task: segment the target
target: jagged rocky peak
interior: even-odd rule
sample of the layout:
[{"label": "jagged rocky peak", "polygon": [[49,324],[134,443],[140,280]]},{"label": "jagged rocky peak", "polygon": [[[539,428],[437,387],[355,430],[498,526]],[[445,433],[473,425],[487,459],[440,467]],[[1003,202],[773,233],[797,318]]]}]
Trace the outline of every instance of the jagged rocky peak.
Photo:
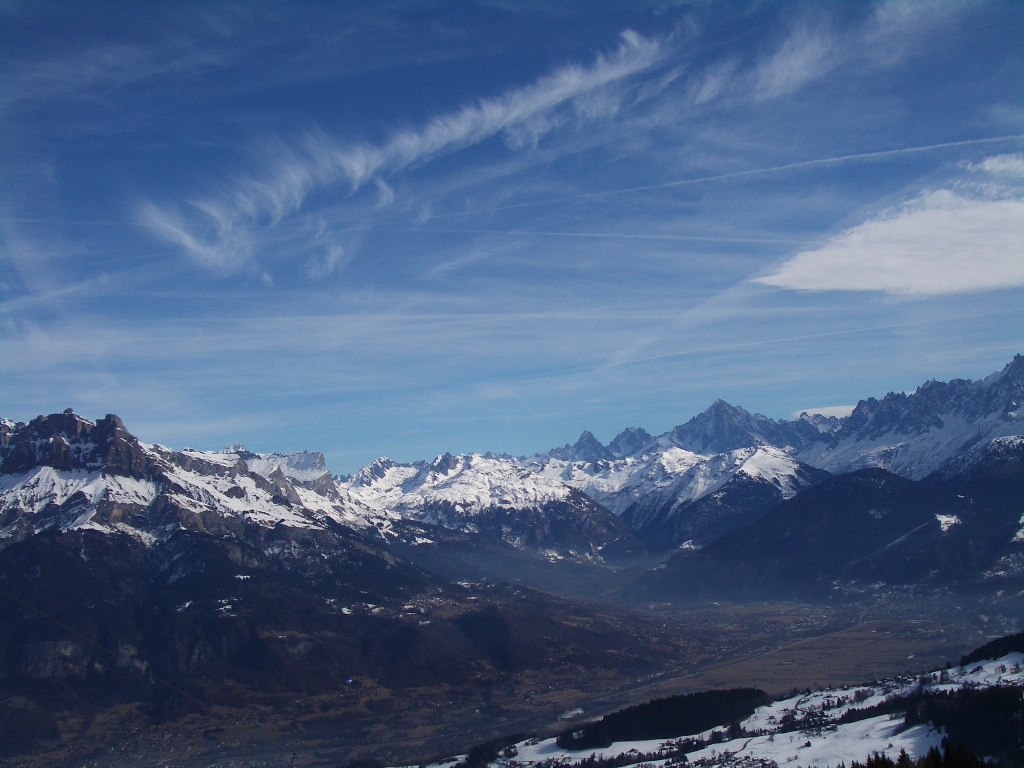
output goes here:
[{"label": "jagged rocky peak", "polygon": [[918,387],[913,393],[891,392],[881,399],[871,398],[860,401],[851,415],[842,424],[841,435],[874,438],[890,432],[897,435],[917,436],[944,428],[946,418],[953,416],[975,421],[994,417],[1010,424],[1018,418],[1016,410],[1024,399],[1024,357],[1018,355],[1000,371],[980,381],[956,379],[946,382],[931,380]]},{"label": "jagged rocky peak", "polygon": [[588,431],[584,431],[576,442],[572,447],[578,460],[593,462],[612,459],[613,455],[604,445],[600,443],[592,433]]},{"label": "jagged rocky peak", "polygon": [[1024,386],[1024,355],[1020,354],[1016,354],[1010,362],[1000,371],[993,373],[983,382],[987,384],[994,383],[998,381],[1006,380],[1019,386]]},{"label": "jagged rocky peak", "polygon": [[144,476],[147,464],[145,454],[137,440],[126,428],[118,416],[110,413],[95,423],[81,417],[70,408],[61,413],[39,416],[28,423],[15,425],[8,436],[0,469],[1,474],[15,474],[29,471],[36,466],[47,466],[60,470],[88,469],[93,470],[101,468],[134,477]]},{"label": "jagged rocky peak", "polygon": [[1013,359],[1003,370],[986,379],[981,383],[987,385],[996,405],[1006,412],[1007,418],[1024,418],[1020,412],[1024,403],[1024,356],[1018,354]]},{"label": "jagged rocky peak", "polygon": [[0,418],[0,452],[7,448],[16,429],[24,425],[9,419]]},{"label": "jagged rocky peak", "polygon": [[602,444],[597,439],[590,431],[584,430],[577,441],[571,445],[567,444],[562,447],[553,449],[544,454],[539,454],[539,458],[551,458],[563,461],[575,462],[579,461],[590,462],[607,461],[615,458],[612,452]]},{"label": "jagged rocky peak", "polygon": [[[862,417],[866,417],[861,428],[869,436],[880,435],[890,431],[899,434],[918,435],[933,429],[942,429],[943,422],[938,413],[946,408],[947,388],[962,382],[955,382],[950,385],[941,385],[937,382],[930,382],[931,386],[925,385],[912,396],[902,393],[889,392],[881,401],[874,401],[870,409],[865,408]],[[851,420],[851,425],[856,424],[856,420]]]},{"label": "jagged rocky peak", "polygon": [[327,490],[333,485],[333,479],[322,453],[307,451],[262,454],[249,451],[241,446],[232,446],[231,450],[226,448],[222,453],[239,456],[249,470],[268,479],[276,474],[280,474],[292,482],[316,489]]},{"label": "jagged rocky peak", "polygon": [[375,482],[384,478],[389,470],[397,466],[397,463],[386,457],[379,457],[369,464],[363,467],[354,474],[351,478],[351,484],[355,486],[372,486]]},{"label": "jagged rocky peak", "polygon": [[638,427],[629,427],[617,435],[608,445],[608,449],[615,458],[622,458],[640,453],[652,443],[654,439],[645,429]]},{"label": "jagged rocky peak", "polygon": [[459,458],[454,456],[451,453],[448,452],[435,458],[431,465],[431,469],[435,472],[442,475],[448,475],[454,469],[460,466],[461,463]]},{"label": "jagged rocky peak", "polygon": [[799,421],[810,425],[823,435],[828,435],[834,433],[842,426],[843,419],[833,415],[827,415],[819,413],[809,413],[805,411],[800,414],[798,418]]},{"label": "jagged rocky peak", "polygon": [[696,453],[718,453],[775,442],[776,422],[759,414],[752,414],[740,407],[734,406],[718,398],[710,407],[671,432],[671,440],[677,446]]}]

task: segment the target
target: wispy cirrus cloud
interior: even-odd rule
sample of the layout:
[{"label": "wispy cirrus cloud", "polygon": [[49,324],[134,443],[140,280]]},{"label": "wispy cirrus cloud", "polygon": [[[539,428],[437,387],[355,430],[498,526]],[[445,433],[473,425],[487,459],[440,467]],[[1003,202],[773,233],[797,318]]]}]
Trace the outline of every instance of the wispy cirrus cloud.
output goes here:
[{"label": "wispy cirrus cloud", "polygon": [[924,44],[929,38],[932,32],[947,25],[956,24],[958,15],[976,11],[979,3],[968,0],[885,0],[875,6],[865,30],[864,42],[875,62],[885,65],[895,62],[915,47]]},{"label": "wispy cirrus cloud", "polygon": [[97,88],[115,88],[170,73],[178,73],[186,69],[220,65],[224,55],[211,50],[185,50],[180,47],[159,49],[137,44],[119,44],[86,50],[52,59],[24,64],[0,76],[0,102],[8,105],[25,101],[38,101],[49,98],[88,93]]},{"label": "wispy cirrus cloud", "polygon": [[611,90],[631,77],[657,66],[664,53],[664,43],[626,30],[612,53],[598,55],[590,66],[567,65],[537,79],[534,83],[433,118],[418,128],[399,131],[382,143],[347,144],[324,132],[309,131],[295,144],[268,146],[264,156],[270,158],[261,172],[240,176],[219,195],[194,199],[176,210],[149,202],[140,207],[140,216],[155,234],[181,247],[190,256],[203,265],[224,270],[235,270],[254,256],[254,229],[280,223],[283,218],[299,211],[313,192],[345,183],[353,193],[371,181],[376,184],[379,205],[393,202],[393,190],[381,177],[397,173],[503,134],[514,149],[529,145],[568,120],[590,121],[616,112],[620,102]]},{"label": "wispy cirrus cloud", "polygon": [[839,57],[832,34],[822,25],[812,25],[807,21],[797,26],[775,51],[761,62],[753,72],[754,94],[758,99],[770,99],[793,93],[808,83],[823,76],[838,63]]}]

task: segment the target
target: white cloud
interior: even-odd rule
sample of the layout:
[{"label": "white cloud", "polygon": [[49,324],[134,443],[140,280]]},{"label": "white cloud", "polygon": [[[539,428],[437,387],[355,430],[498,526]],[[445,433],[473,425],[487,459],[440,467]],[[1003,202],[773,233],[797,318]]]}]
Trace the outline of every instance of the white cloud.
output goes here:
[{"label": "white cloud", "polygon": [[252,250],[251,241],[247,234],[238,230],[231,219],[227,217],[218,209],[201,203],[193,204],[198,212],[204,213],[203,222],[208,231],[205,237],[187,224],[178,212],[146,203],[140,208],[139,218],[150,230],[179,247],[200,264],[216,271],[229,272],[241,267],[250,257]]},{"label": "white cloud", "polygon": [[663,45],[628,30],[622,33],[619,46],[610,55],[598,55],[591,66],[566,65],[528,85],[433,118],[421,127],[398,132],[381,144],[346,145],[326,133],[308,133],[297,146],[269,146],[264,148],[268,162],[262,173],[237,178],[225,194],[191,202],[190,217],[145,205],[142,218],[156,234],[182,247],[189,255],[205,265],[222,267],[252,255],[253,231],[297,212],[314,191],[346,182],[354,192],[373,179],[380,203],[389,204],[393,194],[383,177],[504,134],[513,149],[531,145],[566,120],[563,111],[580,122],[616,113],[621,100],[605,90],[658,64],[663,54]]},{"label": "white cloud", "polygon": [[946,189],[926,193],[901,208],[887,212],[844,232],[817,250],[802,252],[781,265],[774,273],[755,279],[758,283],[797,290],[818,291],[879,291],[895,294],[924,296],[962,293],[1024,286],[1024,199],[972,199]]},{"label": "white cloud", "polygon": [[826,31],[803,25],[794,30],[778,49],[767,59],[759,65],[755,72],[755,92],[758,98],[769,99],[795,92],[809,82],[822,76],[835,66],[835,45],[831,35]]},{"label": "white cloud", "polygon": [[150,46],[123,44],[105,46],[74,52],[64,52],[57,58],[34,61],[15,67],[0,77],[0,102],[7,103],[38,101],[49,98],[91,94],[95,88],[119,88],[156,77],[223,66],[229,59],[222,46],[201,48],[189,46],[182,38]]},{"label": "white cloud", "polygon": [[710,66],[700,73],[691,77],[689,81],[689,98],[694,105],[701,105],[713,101],[729,91],[733,87],[739,63],[733,58]]},{"label": "white cloud", "polygon": [[434,157],[473,145],[507,131],[512,143],[521,146],[523,132],[532,136],[532,142],[560,123],[551,113],[563,106],[571,106],[578,117],[594,118],[613,113],[618,107],[618,100],[600,93],[602,89],[652,67],[662,57],[662,46],[627,29],[613,55],[599,55],[590,68],[569,65],[539,79],[532,85],[517,89],[495,98],[485,99],[452,113],[436,116],[420,129],[402,131],[380,146],[362,145],[350,148],[339,144],[332,138],[321,134],[306,142],[310,158],[331,168],[357,188],[379,173],[396,172]]},{"label": "white cloud", "polygon": [[868,31],[868,41],[883,41],[888,44],[899,41],[905,42],[918,38],[931,29],[948,23],[961,13],[970,11],[972,6],[971,0],[886,0],[876,6]]},{"label": "white cloud", "polygon": [[313,258],[307,264],[307,275],[313,279],[324,277],[347,262],[345,255],[345,249],[341,246],[337,244],[330,244],[324,250],[324,252],[320,258]]},{"label": "white cloud", "polygon": [[987,158],[980,163],[971,165],[971,170],[980,171],[994,175],[1020,179],[1024,179],[1024,155],[1014,154],[1003,154]]},{"label": "white cloud", "polygon": [[377,208],[383,208],[389,206],[395,201],[395,193],[392,187],[383,180],[378,177],[373,180],[377,189]]}]

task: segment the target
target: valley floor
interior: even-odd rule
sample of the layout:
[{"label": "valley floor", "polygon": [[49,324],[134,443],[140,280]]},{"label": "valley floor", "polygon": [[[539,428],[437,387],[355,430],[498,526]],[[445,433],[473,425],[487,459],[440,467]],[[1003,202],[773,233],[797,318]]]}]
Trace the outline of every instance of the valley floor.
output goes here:
[{"label": "valley floor", "polygon": [[418,762],[432,755],[451,754],[488,739],[516,733],[544,735],[631,704],[671,694],[743,686],[759,687],[774,695],[822,686],[840,686],[939,668],[989,639],[1015,630],[1012,619],[984,617],[949,600],[889,592],[865,604],[829,607],[802,603],[713,604],[653,607],[642,614],[620,614],[614,619],[632,632],[644,632],[665,655],[642,674],[582,667],[515,671],[472,685],[388,689],[370,680],[356,680],[344,690],[320,695],[244,696],[245,707],[214,706],[154,725],[139,706],[125,706],[84,716],[75,710],[58,714],[62,742],[51,750],[13,765],[122,767],[127,766],[334,766],[346,761],[374,758],[392,763]]}]

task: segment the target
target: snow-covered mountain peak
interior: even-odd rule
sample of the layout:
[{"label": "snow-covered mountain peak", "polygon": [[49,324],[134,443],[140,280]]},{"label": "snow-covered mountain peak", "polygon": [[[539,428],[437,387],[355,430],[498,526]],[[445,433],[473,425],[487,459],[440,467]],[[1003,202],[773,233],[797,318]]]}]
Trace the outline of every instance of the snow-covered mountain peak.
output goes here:
[{"label": "snow-covered mountain peak", "polygon": [[519,459],[495,454],[444,454],[428,464],[423,462],[413,464],[379,463],[359,471],[351,480],[339,482],[339,490],[349,493],[368,507],[382,510],[417,525],[435,525],[465,534],[483,533],[515,547],[530,547],[573,556],[593,557],[601,546],[624,535],[623,527],[590,497],[563,481],[557,472],[543,473],[539,464],[528,464]]},{"label": "snow-covered mountain peak", "polygon": [[779,488],[784,498],[790,498],[807,485],[796,481],[801,475],[801,464],[790,453],[771,446],[760,446],[758,447],[734,452],[738,466],[738,472],[748,477],[765,481]]},{"label": "snow-covered mountain peak", "polygon": [[837,416],[818,413],[809,413],[805,411],[799,415],[798,421],[803,422],[812,426],[820,433],[826,435],[831,434],[838,430],[843,421]]},{"label": "snow-covered mountain peak", "polygon": [[1016,354],[1012,360],[1002,369],[991,374],[980,382],[985,386],[991,386],[1005,379],[1007,379],[1018,384],[1024,380],[1024,355],[1020,354]]},{"label": "snow-covered mountain peak", "polygon": [[571,489],[562,482],[541,476],[512,459],[469,454],[456,457],[443,457],[439,467],[431,464],[430,471],[421,471],[406,480],[404,491],[414,507],[427,507],[434,503],[447,503],[457,506],[466,514],[473,514],[492,507],[524,509],[567,498]]},{"label": "snow-covered mountain peak", "polygon": [[373,486],[386,478],[391,470],[399,466],[396,462],[386,457],[379,457],[369,464],[360,469],[356,473],[346,480],[339,478],[340,481],[347,485],[354,487],[368,487]]},{"label": "snow-covered mountain peak", "polygon": [[258,454],[247,453],[243,455],[244,461],[250,470],[268,478],[276,471],[281,473],[290,480],[302,483],[314,483],[325,479],[330,480],[331,474],[326,464],[324,455],[320,452],[300,451],[289,453],[280,453]]},{"label": "snow-covered mountain peak", "polygon": [[576,461],[595,462],[614,459],[613,452],[600,443],[590,431],[584,430],[574,444],[553,449],[545,453],[537,455],[533,458],[542,460],[546,458],[572,462]]},{"label": "snow-covered mountain peak", "polygon": [[465,467],[468,458],[464,456],[456,457],[447,452],[436,457],[430,466],[433,471],[441,475],[447,475],[454,470],[461,467]]},{"label": "snow-covered mountain peak", "polygon": [[264,454],[180,450],[140,443],[113,414],[93,423],[68,411],[17,425],[6,435],[0,459],[0,538],[16,540],[47,529],[68,530],[86,528],[125,533],[148,542],[161,539],[183,529],[240,536],[245,527],[308,529],[328,529],[333,522],[362,530],[388,519],[387,513],[372,509],[337,489],[320,453]]}]

